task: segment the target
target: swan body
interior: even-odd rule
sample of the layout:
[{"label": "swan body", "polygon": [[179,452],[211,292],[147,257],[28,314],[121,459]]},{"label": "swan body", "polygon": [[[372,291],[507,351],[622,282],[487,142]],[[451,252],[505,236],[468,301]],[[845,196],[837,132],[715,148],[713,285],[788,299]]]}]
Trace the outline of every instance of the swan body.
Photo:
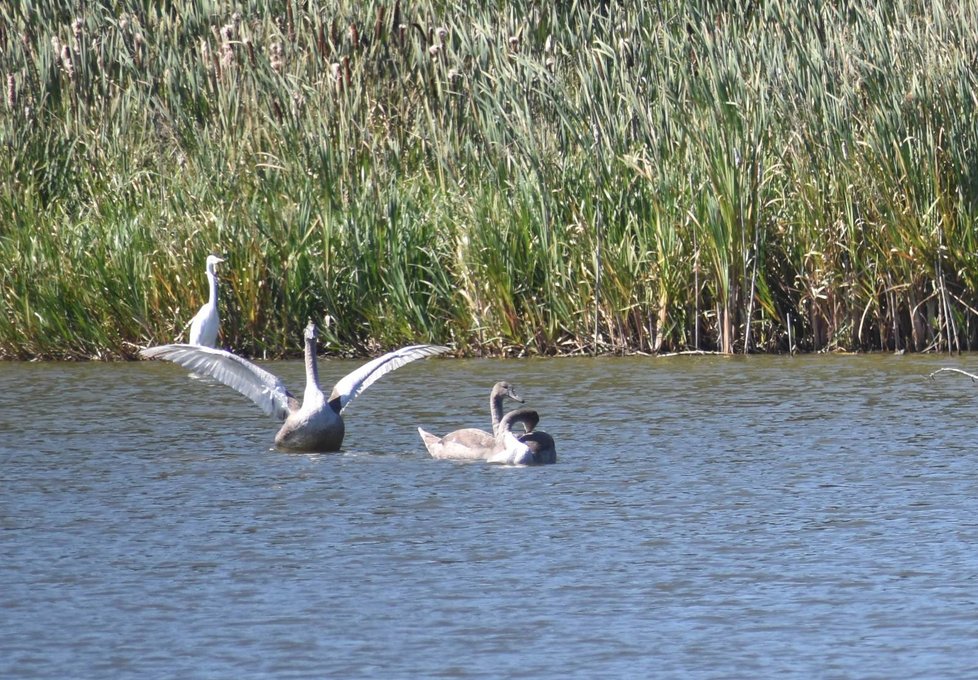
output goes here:
[{"label": "swan body", "polygon": [[275,438],[276,446],[283,449],[326,452],[339,450],[343,442],[345,427],[341,414],[345,407],[365,389],[382,376],[410,362],[446,352],[448,347],[424,344],[405,347],[372,360],[347,375],[336,383],[328,399],[320,387],[316,357],[318,332],[311,320],[305,330],[305,352],[306,386],[301,404],[289,391],[281,379],[247,360],[224,350],[185,344],[171,344],[146,348],[140,351],[141,356],[172,361],[198,374],[210,376],[248,397],[266,413],[284,421]]},{"label": "swan body", "polygon": [[518,409],[505,414],[498,428],[495,444],[485,457],[486,462],[509,465],[527,465],[533,463],[533,455],[529,446],[521,441],[518,435],[512,431],[512,426],[517,422],[522,422],[527,431],[532,431],[539,420],[537,412],[531,409]]},{"label": "swan body", "polygon": [[[440,446],[458,455],[452,456],[431,454],[437,458],[452,458],[458,460],[483,460],[490,463],[510,465],[530,465],[556,463],[556,453],[553,438],[545,432],[534,430],[539,421],[539,414],[534,409],[520,408],[507,413],[500,421],[496,436],[489,441],[477,444],[470,441],[465,447],[447,445],[442,441],[450,436],[439,439],[419,429],[423,440],[431,453],[431,442],[425,437],[434,438]],[[525,429],[522,433],[513,431],[513,426],[517,423],[522,423]]]},{"label": "swan body", "polygon": [[219,328],[219,316],[217,304],[218,292],[217,278],[215,266],[225,260],[214,255],[209,255],[206,260],[206,275],[208,280],[209,292],[208,300],[193,318],[190,323],[189,344],[207,347],[215,347]]},{"label": "swan body", "polygon": [[[506,414],[501,422],[494,449],[486,458],[487,462],[511,465],[528,465],[551,464],[556,463],[556,452],[554,440],[548,433],[534,429],[540,420],[537,411],[525,408],[520,408]],[[518,422],[522,422],[526,431],[522,433],[512,432],[512,426]]]},{"label": "swan body", "polygon": [[484,460],[486,451],[496,446],[496,434],[502,419],[502,410],[505,397],[521,403],[523,399],[517,395],[508,382],[500,381],[493,386],[490,395],[490,409],[492,433],[476,428],[463,428],[439,437],[419,427],[418,431],[425,446],[432,458],[463,460]]},{"label": "swan body", "polygon": [[552,464],[556,463],[557,459],[555,444],[553,437],[544,431],[536,430],[532,430],[520,435],[516,435],[520,442],[528,447],[532,457],[532,464]]}]

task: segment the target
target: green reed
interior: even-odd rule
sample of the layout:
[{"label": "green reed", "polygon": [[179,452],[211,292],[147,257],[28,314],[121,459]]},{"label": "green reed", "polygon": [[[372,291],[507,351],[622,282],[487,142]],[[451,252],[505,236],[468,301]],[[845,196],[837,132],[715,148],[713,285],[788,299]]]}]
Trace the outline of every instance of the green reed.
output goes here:
[{"label": "green reed", "polygon": [[162,7],[134,0],[106,6],[49,1],[0,7],[0,146],[0,357],[132,357],[139,345],[176,338],[207,294],[202,263],[209,252],[222,253],[222,344],[253,356],[295,354],[306,318],[334,320],[324,334],[328,351],[366,353],[421,339],[452,343],[463,353],[543,354],[616,351],[788,351],[788,325],[800,350],[970,349],[978,340],[976,197],[978,2],[855,2],[803,7],[780,0],[722,5],[693,0],[675,3],[451,3],[202,1]]}]

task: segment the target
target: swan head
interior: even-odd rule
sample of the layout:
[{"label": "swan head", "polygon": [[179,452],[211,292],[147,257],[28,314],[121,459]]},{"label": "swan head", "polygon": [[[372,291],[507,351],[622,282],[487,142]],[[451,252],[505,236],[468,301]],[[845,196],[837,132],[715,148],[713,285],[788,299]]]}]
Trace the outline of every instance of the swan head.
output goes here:
[{"label": "swan head", "polygon": [[215,255],[209,255],[206,259],[206,269],[209,274],[214,274],[216,265],[225,261],[224,259]]},{"label": "swan head", "polygon": [[527,433],[532,432],[540,420],[539,414],[536,410],[528,408],[520,408],[509,412],[504,416],[501,425],[503,433],[511,433],[513,425],[518,422],[523,424],[524,428]]},{"label": "swan head", "polygon": [[502,395],[520,403],[524,402],[523,398],[518,395],[514,390],[511,384],[506,381],[500,381],[495,384],[493,390],[493,395]]},{"label": "swan head", "polygon": [[313,321],[309,319],[306,327],[304,332],[304,336],[305,340],[309,341],[310,340],[315,341],[318,336],[318,331],[316,326]]}]

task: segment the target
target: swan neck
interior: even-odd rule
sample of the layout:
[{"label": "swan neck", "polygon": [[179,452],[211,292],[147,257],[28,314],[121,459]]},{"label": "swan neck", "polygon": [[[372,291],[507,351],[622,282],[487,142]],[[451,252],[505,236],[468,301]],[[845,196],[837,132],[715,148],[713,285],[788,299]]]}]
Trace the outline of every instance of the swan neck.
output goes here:
[{"label": "swan neck", "polygon": [[317,343],[314,337],[305,339],[305,351],[304,355],[306,372],[306,396],[313,392],[321,392],[319,385],[317,357],[316,359],[317,347]]},{"label": "swan neck", "polygon": [[500,428],[503,415],[503,406],[504,394],[493,391],[490,396],[490,406],[492,429],[494,435],[500,433]]}]

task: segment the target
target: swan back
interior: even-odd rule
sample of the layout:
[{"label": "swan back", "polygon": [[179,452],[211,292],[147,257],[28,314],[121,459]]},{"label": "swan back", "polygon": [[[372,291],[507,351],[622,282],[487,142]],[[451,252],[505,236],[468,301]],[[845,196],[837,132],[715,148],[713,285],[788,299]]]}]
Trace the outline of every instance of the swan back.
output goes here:
[{"label": "swan back", "polygon": [[474,428],[466,428],[454,431],[442,437],[434,435],[419,427],[418,431],[431,457],[438,459],[471,460],[484,460],[494,449],[497,443],[495,438],[487,432]]},{"label": "swan back", "polygon": [[156,358],[174,362],[198,374],[212,377],[249,398],[267,414],[284,421],[298,405],[280,378],[244,359],[224,350],[185,344],[169,344],[147,348],[140,351],[141,355],[147,358]]}]

